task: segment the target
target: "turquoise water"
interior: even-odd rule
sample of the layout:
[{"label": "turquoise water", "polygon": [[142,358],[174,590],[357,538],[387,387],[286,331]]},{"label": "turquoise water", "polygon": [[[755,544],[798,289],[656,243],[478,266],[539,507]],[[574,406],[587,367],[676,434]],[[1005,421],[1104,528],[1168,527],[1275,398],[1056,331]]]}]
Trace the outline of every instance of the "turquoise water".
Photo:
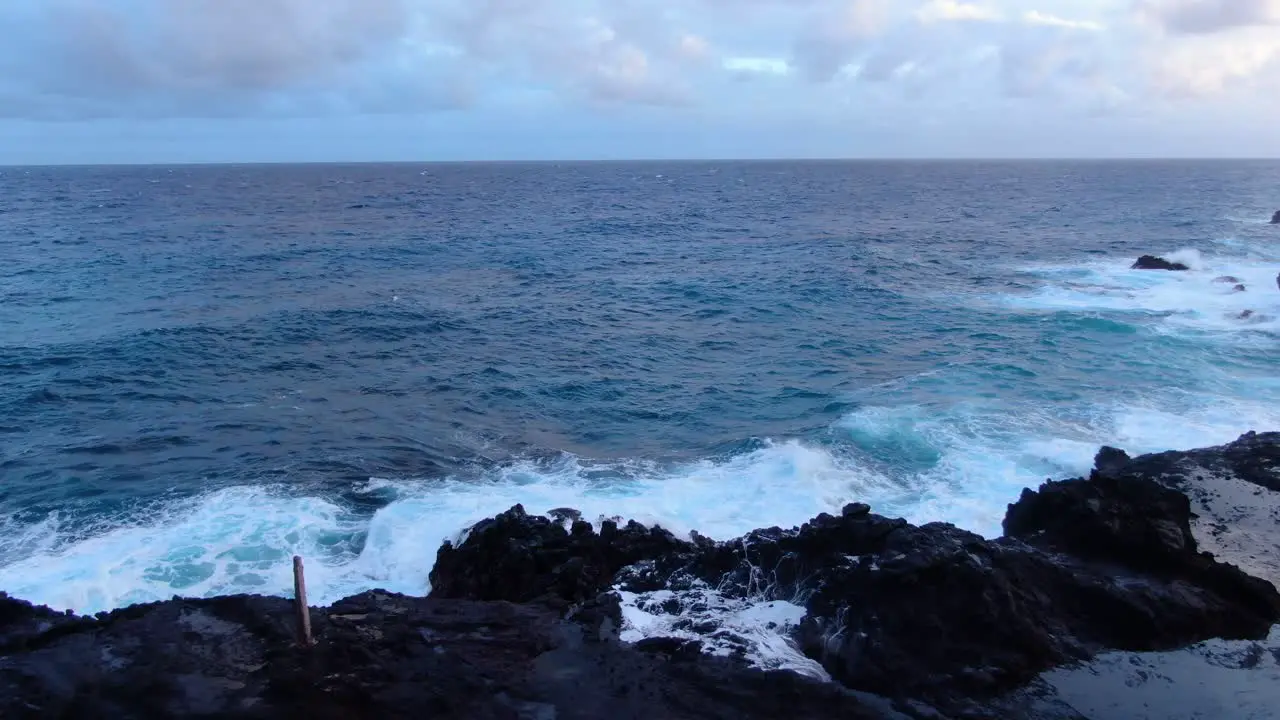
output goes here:
[{"label": "turquoise water", "polygon": [[[93,611],[180,594],[289,593],[289,556],[305,554],[318,603],[376,586],[421,595],[439,542],[518,501],[535,511],[574,505],[593,517],[621,515],[726,538],[759,526],[791,525],[854,500],[914,521],[946,520],[991,536],[1021,487],[1087,470],[1101,442],[1140,452],[1218,444],[1248,430],[1280,428],[1278,360],[1280,231],[1265,224],[1280,202],[1279,163],[702,163],[402,165],[0,169],[0,448],[0,589],[57,607]],[[1189,273],[1130,271],[1133,258],[1148,251],[1187,262]],[[1219,276],[1235,275],[1248,289],[1236,294]]]}]

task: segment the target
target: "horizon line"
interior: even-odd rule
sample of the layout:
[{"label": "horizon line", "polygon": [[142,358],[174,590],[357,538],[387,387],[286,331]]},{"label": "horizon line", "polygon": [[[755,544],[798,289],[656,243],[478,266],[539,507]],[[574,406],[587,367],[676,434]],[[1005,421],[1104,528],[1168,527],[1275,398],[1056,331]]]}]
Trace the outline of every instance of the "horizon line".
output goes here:
[{"label": "horizon line", "polygon": [[100,162],[81,163],[71,162],[0,163],[0,169],[26,168],[168,167],[266,166],[405,165],[526,164],[717,163],[884,163],[1005,162],[1279,162],[1280,156],[988,156],[891,157],[853,156],[824,158],[808,157],[786,157],[732,158],[722,157],[646,158],[478,159],[422,160],[338,160],[150,161]]}]

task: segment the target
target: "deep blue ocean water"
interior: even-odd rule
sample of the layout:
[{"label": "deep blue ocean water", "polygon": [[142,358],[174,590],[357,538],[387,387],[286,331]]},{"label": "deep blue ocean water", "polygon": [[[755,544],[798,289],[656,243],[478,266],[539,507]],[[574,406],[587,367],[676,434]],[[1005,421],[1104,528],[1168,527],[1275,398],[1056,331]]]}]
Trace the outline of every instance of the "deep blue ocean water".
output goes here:
[{"label": "deep blue ocean water", "polygon": [[[290,591],[289,555],[306,555],[317,603],[376,586],[423,595],[436,548],[471,522],[523,501],[532,512],[566,505],[729,537],[758,526],[791,525],[856,499],[913,521],[946,520],[991,536],[1021,487],[1086,471],[1101,442],[1139,452],[1217,444],[1250,429],[1280,429],[1280,288],[1280,230],[1265,223],[1280,205],[1280,162],[655,162],[651,163],[0,168],[0,590],[87,612],[176,595]],[[1134,257],[1152,251],[1192,264],[1188,274],[1129,271]],[[1249,289],[1237,294],[1218,275],[1237,276]]]}]

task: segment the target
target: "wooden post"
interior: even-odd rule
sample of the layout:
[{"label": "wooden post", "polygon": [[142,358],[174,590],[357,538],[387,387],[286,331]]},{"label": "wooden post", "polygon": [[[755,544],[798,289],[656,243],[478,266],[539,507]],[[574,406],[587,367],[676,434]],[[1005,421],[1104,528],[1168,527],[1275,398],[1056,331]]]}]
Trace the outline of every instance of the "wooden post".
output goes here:
[{"label": "wooden post", "polygon": [[298,637],[299,643],[305,647],[309,647],[314,644],[311,632],[309,609],[306,597],[306,589],[302,556],[293,556],[293,563],[295,598]]}]

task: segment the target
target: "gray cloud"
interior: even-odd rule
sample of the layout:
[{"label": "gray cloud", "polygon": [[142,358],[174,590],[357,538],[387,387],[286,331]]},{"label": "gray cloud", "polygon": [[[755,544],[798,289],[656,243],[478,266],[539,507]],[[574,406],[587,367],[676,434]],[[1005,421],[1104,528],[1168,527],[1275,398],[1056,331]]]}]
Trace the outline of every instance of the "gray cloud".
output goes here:
[{"label": "gray cloud", "polygon": [[491,75],[535,86],[546,86],[595,101],[667,105],[687,103],[691,92],[682,80],[696,59],[686,53],[680,37],[661,14],[639,2],[623,0],[594,8],[600,12],[582,12],[580,7],[543,0],[468,0],[433,8],[428,21],[427,35],[439,43],[456,46],[467,60]]},{"label": "gray cloud", "polygon": [[692,101],[689,81],[705,61],[696,50],[706,44],[680,31],[678,21],[641,0],[618,0],[591,6],[544,0],[122,0],[110,5],[100,0],[9,0],[15,4],[0,8],[0,27],[22,35],[22,41],[0,37],[0,114],[36,117],[90,117],[102,114],[217,116],[236,113],[407,112],[464,105],[477,99],[484,84],[490,89],[516,85],[596,102],[676,105]]},{"label": "gray cloud", "polygon": [[[893,93],[908,99],[961,99],[1046,98],[1074,104],[1135,84],[1124,74],[1145,52],[1186,46],[1218,30],[1265,24],[1280,18],[1280,0],[1094,0],[1084,18],[1061,19],[1060,14],[1080,11],[1075,1],[1045,0],[1033,14],[1020,0],[5,0],[0,3],[0,116],[33,118],[289,116],[420,112],[487,104],[494,107],[612,105],[703,106],[711,111],[733,113],[768,103],[784,106],[828,108],[834,98],[851,104],[856,93]],[[766,92],[763,83],[741,83],[744,67],[770,67]],[[1135,16],[1167,32],[1127,36]],[[1261,65],[1249,56],[1233,61],[1243,73]],[[1193,85],[1211,90],[1226,84],[1197,76]],[[1195,63],[1174,65],[1178,77]],[[1127,29],[1104,28],[1103,18]]]},{"label": "gray cloud", "polygon": [[108,6],[88,0],[62,0],[52,5],[49,19],[66,60],[122,87],[266,91],[326,77],[378,52],[404,37],[408,18],[403,0],[145,0]]},{"label": "gray cloud", "polygon": [[1181,34],[1207,34],[1237,28],[1280,24],[1280,0],[1138,0],[1135,5],[1136,13],[1143,19],[1166,31]]},{"label": "gray cloud", "polygon": [[[413,57],[414,49],[409,43],[412,18],[406,0],[125,0],[112,4],[87,0],[19,0],[0,12],[0,24],[21,35],[0,50],[0,68],[9,80],[0,90],[0,111],[10,115],[74,117],[117,114],[150,115],[186,114],[216,116],[256,109],[286,113],[315,111],[325,106],[367,102],[385,108],[393,90],[403,108],[432,107],[454,102],[466,95],[437,70],[451,61],[446,57]],[[399,67],[407,58],[423,61],[411,67]]]},{"label": "gray cloud", "polygon": [[852,61],[876,39],[890,24],[891,4],[886,0],[847,0],[843,2],[827,4],[812,14],[795,43],[792,52],[793,62],[810,79],[824,81],[834,78],[844,66]]}]

